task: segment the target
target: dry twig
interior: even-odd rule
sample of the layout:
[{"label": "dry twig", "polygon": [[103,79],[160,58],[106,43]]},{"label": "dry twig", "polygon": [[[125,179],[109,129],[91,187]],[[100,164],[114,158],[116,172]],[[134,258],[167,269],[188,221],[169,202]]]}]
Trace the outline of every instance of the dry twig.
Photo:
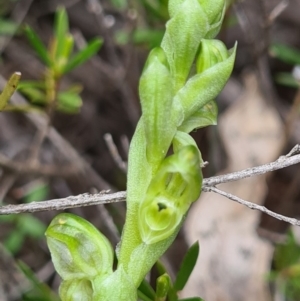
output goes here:
[{"label": "dry twig", "polygon": [[[238,180],[257,175],[259,175],[300,163],[300,146],[296,145],[287,155],[281,157],[277,160],[273,162],[259,166],[228,174],[204,179],[202,190],[206,192],[214,192],[222,195],[230,199],[246,206],[252,209],[256,209],[276,218],[287,222],[294,225],[300,226],[300,221],[296,219],[283,216],[269,210],[263,206],[258,205],[242,199],[229,193],[227,193],[213,186],[223,183]],[[0,207],[0,215],[21,213],[26,212],[30,212],[52,210],[65,210],[63,209],[110,203],[125,201],[126,197],[126,191],[109,194],[109,191],[103,191],[96,194],[83,194],[60,199],[56,199],[42,202],[34,202],[29,204],[13,205],[8,205]]]},{"label": "dry twig", "polygon": [[231,173],[223,175],[208,178],[203,180],[203,187],[211,187],[219,184],[238,180],[253,176],[262,174],[280,169],[293,165],[300,163],[300,148],[298,144],[286,155],[281,157],[275,161],[270,163],[255,167],[246,169],[241,171]]},{"label": "dry twig", "polygon": [[71,208],[81,207],[101,204],[114,203],[122,201],[125,201],[126,196],[126,192],[119,192],[111,194],[108,194],[109,191],[101,191],[101,193],[91,194],[86,193],[75,196],[70,196],[66,198],[56,199],[40,202],[33,202],[28,204],[14,205],[8,205],[0,207],[0,215],[22,213],[29,212],[33,212],[55,210],[63,210]]},{"label": "dry twig", "polygon": [[106,133],[104,136],[104,139],[111,155],[114,161],[117,165],[119,169],[126,173],[127,171],[127,165],[122,159],[118,151],[117,147],[114,142],[110,133]]},{"label": "dry twig", "polygon": [[268,209],[264,206],[259,205],[242,199],[236,196],[229,193],[223,191],[215,187],[203,187],[203,191],[208,192],[214,192],[223,196],[231,200],[239,203],[249,208],[254,210],[258,210],[267,214],[279,220],[281,220],[296,226],[300,226],[300,220],[298,220],[294,218],[290,218],[276,213]]}]

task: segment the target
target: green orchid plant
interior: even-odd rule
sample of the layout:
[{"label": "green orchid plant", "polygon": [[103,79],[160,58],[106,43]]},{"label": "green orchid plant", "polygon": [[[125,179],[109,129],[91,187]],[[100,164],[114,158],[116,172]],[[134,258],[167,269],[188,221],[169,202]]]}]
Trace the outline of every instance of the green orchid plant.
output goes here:
[{"label": "green orchid plant", "polygon": [[[60,296],[63,301],[83,300],[88,301],[136,301],[138,297],[138,288],[146,275],[155,263],[173,242],[192,203],[199,198],[202,184],[201,166],[203,162],[197,144],[189,134],[192,130],[217,123],[217,107],[214,99],[222,90],[232,71],[235,58],[236,47],[228,51],[223,42],[213,39],[220,30],[225,11],[225,0],[169,0],[169,11],[170,19],[166,25],[166,31],[160,47],[153,49],[149,55],[140,79],[139,88],[142,110],[142,114],[131,142],[129,153],[127,189],[127,214],[121,240],[116,250],[118,262],[117,268],[113,270],[114,253],[108,240],[93,226],[85,220],[75,215],[63,213],[54,218],[46,232],[47,240],[55,268],[63,280],[60,289]],[[159,297],[153,300],[166,300],[167,288],[159,286],[160,280],[167,284],[166,275],[158,279]]]}]

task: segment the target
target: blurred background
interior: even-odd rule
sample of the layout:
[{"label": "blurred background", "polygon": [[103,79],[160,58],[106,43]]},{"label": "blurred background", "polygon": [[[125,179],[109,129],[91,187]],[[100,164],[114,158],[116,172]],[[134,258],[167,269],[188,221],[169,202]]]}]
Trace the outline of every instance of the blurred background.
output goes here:
[{"label": "blurred background", "polygon": [[[141,112],[138,95],[138,80],[149,51],[160,44],[168,17],[167,0],[0,0],[0,90],[14,71],[21,71],[22,80],[17,91],[0,116],[0,205],[18,204],[62,198],[87,192],[92,193],[107,189],[117,191],[126,190],[126,163],[129,144]],[[232,76],[217,100],[219,111],[218,125],[198,130],[192,134],[201,150],[203,159],[210,164],[203,170],[205,178],[271,162],[287,153],[300,141],[300,0],[233,0],[228,2],[224,23],[218,37],[230,48],[238,41],[237,58]],[[297,230],[282,222],[211,193],[203,193],[199,201],[192,206],[183,229],[163,260],[171,275],[175,275],[186,250],[198,239],[200,243],[200,257],[188,284],[182,293],[182,297],[199,296],[208,301],[271,300],[300,300],[300,236]],[[57,290],[60,280],[54,270],[44,238],[45,229],[58,211],[50,211],[31,214],[0,216],[0,300],[58,301]],[[281,214],[297,218],[300,214],[300,173],[297,165],[262,176],[220,185],[224,190]],[[124,221],[125,204],[87,207],[67,210],[88,219],[107,236],[115,246]],[[66,9],[69,25],[63,29],[62,13],[57,13],[58,7]],[[58,56],[55,50],[64,38],[67,46]],[[155,281],[156,270],[149,277]],[[56,61],[55,66],[48,61]]]}]

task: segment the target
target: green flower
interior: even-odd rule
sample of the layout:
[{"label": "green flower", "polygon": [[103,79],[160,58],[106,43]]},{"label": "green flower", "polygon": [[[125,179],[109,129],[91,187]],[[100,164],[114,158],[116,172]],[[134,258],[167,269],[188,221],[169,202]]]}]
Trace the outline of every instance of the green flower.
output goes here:
[{"label": "green flower", "polygon": [[173,155],[166,158],[161,165],[157,173],[153,178],[150,184],[146,194],[145,200],[141,203],[138,216],[140,233],[143,242],[147,244],[152,244],[165,239],[172,235],[175,230],[182,220],[192,202],[196,200],[200,195],[202,180],[202,176],[200,166],[199,152],[195,146],[190,145],[184,147],[179,151]]},{"label": "green flower", "polygon": [[[113,254],[112,248],[108,240],[91,224],[87,221],[73,214],[63,213],[55,217],[46,231],[47,243],[51,253],[53,263],[56,270],[63,280],[60,290],[60,296],[63,301],[87,300],[91,297],[92,287],[92,283],[94,279],[104,279],[112,274]],[[82,299],[75,296],[86,296]]]}]

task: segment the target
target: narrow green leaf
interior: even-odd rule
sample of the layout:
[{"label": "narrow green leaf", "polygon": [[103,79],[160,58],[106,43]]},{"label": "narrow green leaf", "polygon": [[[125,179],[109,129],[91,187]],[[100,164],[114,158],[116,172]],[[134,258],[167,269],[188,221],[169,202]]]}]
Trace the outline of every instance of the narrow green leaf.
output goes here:
[{"label": "narrow green leaf", "polygon": [[139,290],[138,289],[137,294],[139,298],[139,300],[146,301],[152,301],[155,299],[150,298],[142,292]]},{"label": "narrow green leaf", "polygon": [[177,291],[173,288],[175,287],[171,287],[168,293],[168,301],[178,301],[178,296]]},{"label": "narrow green leaf", "polygon": [[17,91],[18,90],[25,88],[32,88],[32,87],[41,89],[45,89],[45,81],[28,80],[24,81],[23,80],[18,83]]},{"label": "narrow green leaf", "polygon": [[[68,33],[64,36],[64,45],[59,55],[60,56],[56,55],[54,63],[53,68],[54,77],[58,80],[60,79],[64,72],[65,67],[69,60],[73,50],[74,43],[74,39],[72,35]],[[56,51],[56,46],[55,43],[53,47],[54,51]]]},{"label": "narrow green leaf", "polygon": [[25,301],[61,301],[59,297],[45,284],[40,282],[36,277],[35,273],[24,263],[24,262],[20,261],[18,263],[19,267],[26,277],[30,282],[31,286],[31,288],[25,292],[22,296],[22,300]]},{"label": "narrow green leaf", "polygon": [[43,236],[46,229],[46,226],[38,219],[33,216],[25,214],[26,215],[21,215],[18,220],[18,226],[19,232],[23,232],[22,233],[34,238],[39,238]]},{"label": "narrow green leaf", "polygon": [[38,104],[45,105],[46,103],[46,97],[45,92],[37,88],[32,87],[28,86],[29,87],[24,86],[24,87],[19,89],[20,93],[26,96],[29,101],[34,104]]},{"label": "narrow green leaf", "polygon": [[148,297],[151,301],[152,300],[155,298],[155,292],[149,283],[144,279],[141,283],[138,289],[138,291],[142,293],[143,295]]},{"label": "narrow green leaf", "polygon": [[299,65],[300,63],[300,51],[292,47],[282,44],[277,43],[272,45],[270,50],[273,55],[279,59],[289,64],[295,65]]},{"label": "narrow green leaf", "polygon": [[72,57],[66,65],[62,73],[67,73],[82,64],[98,52],[103,42],[103,40],[98,38],[95,38],[95,39],[89,42],[87,46]]},{"label": "narrow green leaf", "polygon": [[0,96],[0,111],[2,111],[6,106],[11,97],[17,88],[18,83],[21,77],[21,73],[19,72],[15,72],[10,78],[4,88]]},{"label": "narrow green leaf", "polygon": [[18,29],[18,25],[17,23],[10,20],[7,20],[0,18],[0,35],[9,35],[11,36],[15,34]]},{"label": "narrow green leaf", "polygon": [[11,232],[7,238],[5,239],[4,244],[5,248],[14,254],[19,251],[23,244],[25,238],[24,234],[19,231],[15,230],[16,231]]},{"label": "narrow green leaf", "polygon": [[36,33],[30,26],[26,25],[24,30],[27,37],[31,45],[34,49],[40,58],[47,66],[51,66],[52,65],[52,61],[46,48],[41,40]]},{"label": "narrow green leaf", "polygon": [[167,273],[167,269],[166,268],[162,262],[163,261],[158,260],[155,265],[159,275],[164,275],[162,274]]},{"label": "narrow green leaf", "polygon": [[60,60],[64,62],[64,64],[66,63],[69,58],[69,57],[72,53],[74,44],[74,38],[71,34],[67,34],[65,37],[65,45],[62,53],[61,54],[61,58]]},{"label": "narrow green leaf", "polygon": [[58,101],[57,105],[57,109],[66,113],[71,113],[69,114],[78,113],[82,105],[82,100],[79,94],[78,93],[70,91],[63,91],[65,92],[60,92],[57,97]]},{"label": "narrow green leaf", "polygon": [[189,277],[192,272],[197,260],[199,253],[199,244],[197,240],[190,248],[184,258],[174,284],[174,288],[178,291],[182,290],[187,282]]},{"label": "narrow green leaf", "polygon": [[63,7],[59,7],[56,12],[55,17],[55,23],[54,27],[56,42],[56,49],[55,56],[56,60],[58,60],[62,57],[66,47],[66,37],[68,33],[69,29],[68,17],[66,11]]},{"label": "narrow green leaf", "polygon": [[275,75],[275,81],[280,84],[285,86],[295,88],[299,88],[300,84],[300,82],[296,80],[292,74],[285,72],[280,72]]}]

